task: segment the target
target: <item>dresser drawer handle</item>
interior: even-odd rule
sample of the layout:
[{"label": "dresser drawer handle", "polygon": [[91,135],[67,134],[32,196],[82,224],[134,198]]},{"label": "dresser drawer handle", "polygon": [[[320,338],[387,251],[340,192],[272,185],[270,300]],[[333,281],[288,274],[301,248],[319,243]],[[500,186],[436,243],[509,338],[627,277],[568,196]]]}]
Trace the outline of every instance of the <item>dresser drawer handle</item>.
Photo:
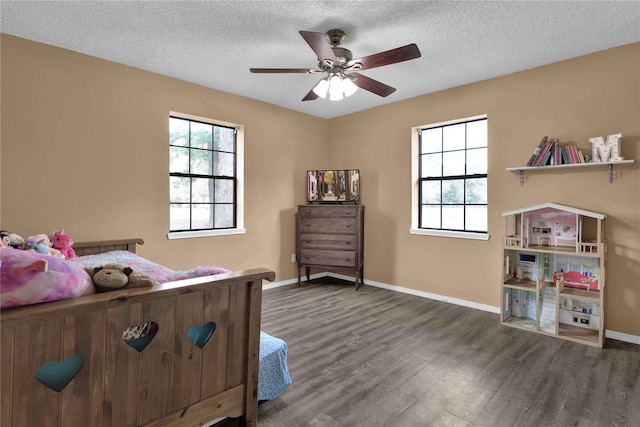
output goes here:
[{"label": "dresser drawer handle", "polygon": [[305,239],[304,241],[307,243],[311,243],[311,239]]},{"label": "dresser drawer handle", "polygon": [[307,210],[306,208],[305,213],[310,214],[311,211],[308,209]]},{"label": "dresser drawer handle", "polygon": [[305,226],[306,225],[308,227],[312,224],[310,222],[306,222]]},{"label": "dresser drawer handle", "polygon": [[345,225],[347,226],[345,227],[350,228],[351,226],[351,224],[349,223]]},{"label": "dresser drawer handle", "polygon": [[305,255],[305,259],[309,259],[311,257],[308,255],[309,254]]},{"label": "dresser drawer handle", "polygon": [[351,244],[351,242],[352,241],[348,240],[346,242],[347,245]]},{"label": "dresser drawer handle", "polygon": [[350,257],[345,257],[344,260],[346,261],[350,261]]},{"label": "dresser drawer handle", "polygon": [[350,214],[350,210],[347,210],[346,213],[348,216]]}]

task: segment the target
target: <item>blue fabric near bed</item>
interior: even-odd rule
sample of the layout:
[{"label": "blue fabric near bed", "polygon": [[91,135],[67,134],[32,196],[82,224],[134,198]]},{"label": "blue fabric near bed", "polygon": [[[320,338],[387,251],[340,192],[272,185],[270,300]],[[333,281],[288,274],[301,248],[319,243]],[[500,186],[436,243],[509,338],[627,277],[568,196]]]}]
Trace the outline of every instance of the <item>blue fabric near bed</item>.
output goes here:
[{"label": "blue fabric near bed", "polygon": [[273,337],[262,331],[260,337],[260,352],[259,369],[258,400],[272,400],[284,392],[291,383],[289,372],[287,366],[287,344],[281,339]]}]

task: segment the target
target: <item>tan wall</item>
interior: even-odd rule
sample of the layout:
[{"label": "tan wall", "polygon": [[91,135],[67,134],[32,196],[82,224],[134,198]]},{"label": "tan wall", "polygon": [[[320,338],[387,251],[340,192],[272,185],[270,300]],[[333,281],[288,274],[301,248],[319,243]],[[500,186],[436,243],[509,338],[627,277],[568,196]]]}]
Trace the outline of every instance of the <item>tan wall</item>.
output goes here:
[{"label": "tan wall", "polygon": [[[91,57],[2,34],[2,110],[1,227],[26,236],[38,233],[50,233],[61,226],[77,241],[138,236],[146,241],[140,254],[174,268],[189,268],[197,265],[216,264],[235,270],[260,266],[273,269],[281,280],[293,277],[295,270],[289,255],[295,252],[295,205],[305,200],[305,170],[328,157],[323,145],[328,133],[326,120]],[[167,240],[169,219],[168,152],[168,111],[175,111],[245,125],[245,235],[174,240]]]},{"label": "tan wall", "polygon": [[[640,43],[637,43],[482,82],[432,94],[334,119],[330,123],[332,163],[340,163],[340,157],[359,160],[348,165],[361,168],[362,199],[367,208],[365,227],[365,279],[402,286],[422,291],[496,306],[500,306],[501,243],[504,227],[501,212],[546,202],[553,202],[607,214],[606,237],[608,242],[607,299],[606,329],[640,336],[640,161],[614,170],[614,183],[609,185],[607,168],[554,171],[527,174],[524,186],[520,186],[518,177],[504,168],[524,165],[543,135],[574,143],[590,152],[589,137],[622,132],[622,157],[640,159]],[[411,235],[411,127],[480,115],[488,114],[489,160],[489,242]]]},{"label": "tan wall", "polygon": [[[503,77],[416,98],[330,120],[325,120],[83,55],[2,35],[2,115],[1,226],[26,236],[63,226],[77,240],[141,236],[147,241],[140,254],[178,269],[211,262],[234,269],[262,266],[274,269],[280,281],[296,276],[290,256],[295,250],[295,206],[304,201],[304,171],[328,166],[361,168],[363,204],[367,206],[365,226],[365,279],[495,306],[500,305],[502,211],[550,201],[608,214],[606,236],[609,242],[607,329],[640,336],[640,163],[616,169],[614,184],[608,184],[606,169],[529,174],[523,187],[505,167],[523,165],[543,134],[588,148],[587,137],[623,132],[622,156],[640,158],[640,44],[625,46]],[[246,131],[246,235],[168,241],[167,115],[170,110],[243,124]],[[410,127],[471,116],[487,113],[489,120],[489,242],[410,235],[411,219],[411,162]]]}]

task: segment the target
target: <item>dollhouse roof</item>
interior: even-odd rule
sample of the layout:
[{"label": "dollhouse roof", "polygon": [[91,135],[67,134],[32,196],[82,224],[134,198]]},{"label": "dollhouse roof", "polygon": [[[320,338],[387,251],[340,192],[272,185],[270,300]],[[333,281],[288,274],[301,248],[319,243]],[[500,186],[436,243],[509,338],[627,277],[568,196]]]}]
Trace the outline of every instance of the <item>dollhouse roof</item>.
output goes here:
[{"label": "dollhouse roof", "polygon": [[545,210],[558,210],[573,214],[581,215],[598,219],[602,219],[607,218],[605,214],[598,213],[577,208],[559,204],[548,202],[550,203],[545,203],[528,207],[507,211],[502,212],[502,216],[506,216],[534,211]]}]

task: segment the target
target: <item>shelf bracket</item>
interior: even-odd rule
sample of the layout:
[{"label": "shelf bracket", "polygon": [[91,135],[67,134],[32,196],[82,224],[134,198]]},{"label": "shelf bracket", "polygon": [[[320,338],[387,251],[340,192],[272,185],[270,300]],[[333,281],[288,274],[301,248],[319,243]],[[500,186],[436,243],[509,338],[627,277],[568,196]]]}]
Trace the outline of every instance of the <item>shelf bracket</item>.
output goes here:
[{"label": "shelf bracket", "polygon": [[518,171],[520,186],[523,186],[524,184],[524,171],[520,169]]},{"label": "shelf bracket", "polygon": [[609,183],[613,183],[613,166],[610,162],[608,165],[609,181]]}]

